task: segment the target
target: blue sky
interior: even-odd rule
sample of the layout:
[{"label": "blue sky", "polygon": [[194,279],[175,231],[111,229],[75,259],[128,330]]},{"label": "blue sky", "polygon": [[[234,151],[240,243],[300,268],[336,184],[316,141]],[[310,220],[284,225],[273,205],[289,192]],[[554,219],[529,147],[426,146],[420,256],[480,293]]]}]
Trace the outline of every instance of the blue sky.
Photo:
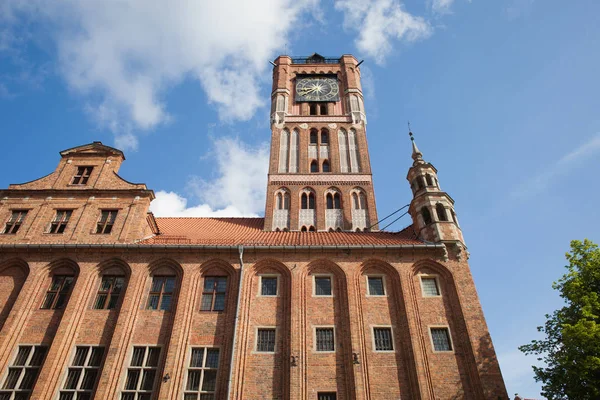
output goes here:
[{"label": "blue sky", "polygon": [[[0,6],[0,130],[4,147],[0,187],[41,177],[55,168],[60,150],[97,140],[125,149],[127,160],[120,172],[128,180],[145,183],[159,195],[152,209],[159,215],[259,215],[263,214],[269,137],[268,111],[271,67],[267,62],[278,54],[307,55],[315,52],[335,56],[350,52],[365,61],[362,70],[368,120],[368,136],[380,217],[410,202],[411,194],[405,178],[411,159],[406,124],[409,119],[425,159],[437,166],[441,186],[456,200],[456,208],[471,255],[471,267],[510,395],[538,396],[540,385],[534,382],[530,366],[536,359],[523,357],[516,347],[534,338],[544,315],[562,304],[550,284],[564,273],[564,255],[572,238],[599,241],[597,176],[600,166],[600,52],[600,3],[592,1],[478,0],[321,0],[281,1],[273,0],[201,2],[95,1],[4,0]],[[389,229],[401,229],[411,222],[405,217]]]}]

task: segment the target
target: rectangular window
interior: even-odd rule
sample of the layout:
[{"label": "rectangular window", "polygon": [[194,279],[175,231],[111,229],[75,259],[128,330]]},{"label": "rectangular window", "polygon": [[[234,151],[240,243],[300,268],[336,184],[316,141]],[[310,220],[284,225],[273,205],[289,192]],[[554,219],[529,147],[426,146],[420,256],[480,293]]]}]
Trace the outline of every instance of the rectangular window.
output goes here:
[{"label": "rectangular window", "polygon": [[44,361],[47,351],[47,347],[43,346],[19,346],[15,358],[9,366],[5,379],[0,390],[0,399],[28,399],[35,384],[40,369]]},{"label": "rectangular window", "polygon": [[335,349],[334,332],[334,328],[316,328],[316,351],[334,351]]},{"label": "rectangular window", "polygon": [[201,311],[223,311],[225,308],[225,303],[227,283],[227,277],[209,276],[204,277],[204,285],[201,306]]},{"label": "rectangular window", "polygon": [[431,328],[431,334],[433,345],[435,351],[452,351],[452,347],[448,328]]},{"label": "rectangular window", "polygon": [[89,166],[81,166],[77,167],[77,172],[72,181],[72,184],[77,185],[86,185],[93,169],[93,167]]},{"label": "rectangular window", "polygon": [[219,349],[215,348],[205,348],[200,347],[196,348],[192,348],[191,358],[188,370],[187,381],[185,388],[184,400],[214,400],[215,398],[217,376],[219,361]]},{"label": "rectangular window", "polygon": [[275,352],[275,345],[276,329],[272,328],[262,328],[257,330],[257,352]]},{"label": "rectangular window", "polygon": [[3,232],[5,234],[16,234],[23,222],[27,214],[28,210],[11,210],[11,216],[6,223],[5,228]]},{"label": "rectangular window", "polygon": [[336,400],[336,393],[334,392],[318,392],[318,396],[317,399],[320,400]]},{"label": "rectangular window", "polygon": [[57,234],[63,234],[66,227],[72,214],[72,210],[56,210],[56,214],[54,218],[51,223],[48,233]]},{"label": "rectangular window", "polygon": [[117,304],[125,283],[125,278],[117,276],[103,276],[93,307],[95,309],[114,309]]},{"label": "rectangular window", "polygon": [[59,400],[75,400],[84,399],[88,400],[92,398],[94,389],[99,375],[99,369],[103,359],[104,351],[104,347],[77,346],[71,365],[68,369],[66,378],[64,383],[63,388],[60,392],[60,396]]},{"label": "rectangular window", "polygon": [[43,303],[41,307],[43,309],[61,309],[65,307],[73,285],[74,277],[65,275],[54,275],[51,284],[47,292]]},{"label": "rectangular window", "polygon": [[277,288],[278,278],[276,277],[271,277],[261,276],[261,295],[264,296],[277,296]]},{"label": "rectangular window", "polygon": [[381,296],[385,295],[384,285],[382,277],[375,277],[369,276],[368,279],[368,294],[371,296]]},{"label": "rectangular window", "polygon": [[153,276],[152,286],[149,294],[148,309],[156,310],[158,309],[170,312],[171,308],[172,299],[175,288],[176,276]]},{"label": "rectangular window", "polygon": [[331,296],[332,292],[331,277],[316,276],[314,277],[315,291],[315,295],[318,296]]},{"label": "rectangular window", "polygon": [[373,328],[374,341],[375,345],[375,351],[393,351],[393,346],[392,333],[391,328]]},{"label": "rectangular window", "polygon": [[428,297],[439,296],[440,292],[437,280],[435,277],[421,277],[422,288],[423,292],[423,296]]},{"label": "rectangular window", "polygon": [[110,234],[112,230],[115,221],[119,210],[101,210],[100,218],[97,224],[96,234]]},{"label": "rectangular window", "polygon": [[124,389],[121,394],[121,400],[151,400],[153,393],[153,389],[155,385],[155,379],[160,357],[161,348],[157,347],[134,346],[129,368],[127,370],[127,375]]}]

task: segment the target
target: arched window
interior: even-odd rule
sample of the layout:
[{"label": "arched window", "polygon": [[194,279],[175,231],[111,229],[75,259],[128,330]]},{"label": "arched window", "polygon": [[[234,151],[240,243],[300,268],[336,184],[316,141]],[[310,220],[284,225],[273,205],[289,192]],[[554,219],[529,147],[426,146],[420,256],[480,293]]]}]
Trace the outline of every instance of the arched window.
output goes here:
[{"label": "arched window", "polygon": [[451,209],[451,214],[453,221],[457,226],[458,224],[458,222],[457,221],[455,212],[452,210]]},{"label": "arched window", "polygon": [[317,104],[312,103],[309,107],[310,113],[310,115],[317,115]]},{"label": "arched window", "polygon": [[446,211],[444,207],[441,203],[438,203],[436,206],[436,211],[438,218],[439,221],[448,221],[448,219]]},{"label": "arched window", "polygon": [[290,195],[288,192],[284,192],[283,195],[283,209],[289,210],[290,208]]},{"label": "arched window", "polygon": [[349,163],[348,158],[348,146],[347,141],[348,139],[346,131],[341,128],[338,132],[338,143],[339,147],[340,165],[340,172],[345,173],[350,171],[348,167]]},{"label": "arched window", "polygon": [[320,107],[320,115],[327,115],[327,104],[321,104]]},{"label": "arched window", "polygon": [[422,176],[420,176],[416,179],[418,179],[419,187],[420,188],[422,188],[426,186],[424,177]]},{"label": "arched window", "polygon": [[428,186],[433,186],[432,178],[430,174],[428,172],[426,175],[426,182]]},{"label": "arched window", "polygon": [[415,187],[415,191],[422,189],[421,181],[417,178],[415,178],[415,180],[413,182],[413,186]]},{"label": "arched window", "polygon": [[341,198],[339,193],[335,193],[333,197],[334,203],[334,208],[337,209],[341,209]]},{"label": "arched window", "polygon": [[314,209],[315,207],[315,203],[314,199],[315,199],[314,195],[312,192],[306,193],[306,192],[301,194],[301,209]]},{"label": "arched window", "polygon": [[309,193],[308,198],[308,205],[309,209],[315,209],[315,197],[313,193]]},{"label": "arched window", "polygon": [[319,172],[318,164],[316,160],[313,160],[310,165],[310,172],[312,173]]},{"label": "arched window", "polygon": [[350,129],[348,136],[348,147],[350,166],[350,172],[360,172],[360,168],[359,161],[360,157],[358,151],[356,136],[356,132],[354,129]]},{"label": "arched window", "polygon": [[311,225],[308,230],[310,232],[314,232],[316,231],[315,227]]},{"label": "arched window", "polygon": [[360,193],[359,194],[359,199],[360,209],[366,209],[367,207],[366,199],[366,195],[362,192]]},{"label": "arched window", "polygon": [[332,209],[334,208],[333,195],[330,193],[329,192],[326,196],[326,203],[327,209]]},{"label": "arched window", "polygon": [[301,198],[301,209],[307,209],[308,207],[308,197],[307,193],[302,193]]},{"label": "arched window", "polygon": [[330,172],[330,165],[328,161],[326,159],[322,164],[322,172]]},{"label": "arched window", "polygon": [[282,194],[283,193],[279,192],[276,197],[276,209],[283,209],[283,203]]},{"label": "arched window", "polygon": [[279,172],[288,172],[288,164],[289,142],[289,130],[285,129],[281,131],[280,140],[279,166]]},{"label": "arched window", "polygon": [[321,144],[324,145],[328,144],[329,142],[329,133],[327,129],[322,129],[321,132]]},{"label": "arched window", "polygon": [[429,210],[426,206],[421,209],[421,213],[425,224],[427,225],[431,223],[432,222],[432,218]]},{"label": "arched window", "polygon": [[352,197],[353,201],[354,209],[360,209],[360,204],[359,200],[358,195],[355,191],[353,194],[352,192]]},{"label": "arched window", "polygon": [[318,140],[318,133],[316,129],[311,129],[310,134],[310,144],[317,144]]},{"label": "arched window", "polygon": [[301,231],[302,232],[307,232],[307,227],[306,226],[302,226]]}]

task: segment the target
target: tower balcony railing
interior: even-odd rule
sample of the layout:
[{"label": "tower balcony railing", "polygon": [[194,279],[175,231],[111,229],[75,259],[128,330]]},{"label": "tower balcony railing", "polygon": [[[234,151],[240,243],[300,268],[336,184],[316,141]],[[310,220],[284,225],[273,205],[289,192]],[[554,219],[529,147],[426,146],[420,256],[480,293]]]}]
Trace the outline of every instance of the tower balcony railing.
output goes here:
[{"label": "tower balcony railing", "polygon": [[318,64],[322,63],[327,64],[340,64],[340,57],[326,57],[311,55],[313,56],[299,56],[291,57],[292,64]]},{"label": "tower balcony railing", "polygon": [[299,214],[299,228],[303,227],[301,226],[306,226],[307,228],[311,226],[316,227],[316,217],[315,210],[313,209],[300,209]]},{"label": "tower balcony railing", "polygon": [[327,209],[325,215],[326,228],[327,230],[331,229],[335,230],[339,229],[343,229],[343,214],[342,209]]},{"label": "tower balcony railing", "polygon": [[358,229],[363,230],[369,226],[368,215],[367,210],[365,209],[353,209],[352,212],[352,230],[354,230]]},{"label": "tower balcony railing", "polygon": [[286,229],[289,230],[290,219],[290,215],[289,210],[285,209],[275,209],[273,215],[273,223],[272,230],[278,230],[276,229],[282,230]]}]

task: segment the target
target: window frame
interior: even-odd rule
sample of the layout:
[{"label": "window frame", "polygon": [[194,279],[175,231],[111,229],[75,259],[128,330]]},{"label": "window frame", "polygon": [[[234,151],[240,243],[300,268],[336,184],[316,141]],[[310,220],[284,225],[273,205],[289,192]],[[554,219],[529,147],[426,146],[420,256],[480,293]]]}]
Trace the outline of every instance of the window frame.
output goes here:
[{"label": "window frame", "polygon": [[[94,166],[84,165],[75,166],[76,170],[75,174],[72,179],[70,185],[79,186],[86,186],[88,183],[92,173],[94,169]],[[80,174],[80,169],[82,170]]]},{"label": "window frame", "polygon": [[[366,297],[387,297],[388,295],[387,287],[386,282],[386,275],[384,274],[367,274],[365,275],[366,279]],[[382,280],[383,294],[379,295],[380,294],[371,294],[370,291],[369,278],[379,278]]]},{"label": "window frame", "polygon": [[[202,345],[196,345],[192,346],[189,346],[189,350],[186,359],[186,372],[183,384],[183,397],[184,399],[186,394],[196,394],[199,399],[201,394],[213,394],[213,398],[217,400],[218,390],[218,384],[219,370],[222,360],[222,350],[220,346]],[[216,376],[215,389],[213,392],[203,391],[202,389],[204,381],[204,372],[207,371],[216,371]],[[207,353],[209,349],[217,349],[219,353],[218,363],[216,368],[206,368],[206,362],[208,357]],[[190,375],[189,371],[200,371],[199,391],[187,389]],[[193,351],[195,349],[204,349],[203,358],[201,367],[191,367]]]},{"label": "window frame", "polygon": [[329,396],[333,395],[333,399],[330,396],[328,400],[333,400],[337,400],[337,392],[327,391],[320,391],[318,392],[317,393],[317,400],[321,400],[321,397],[319,396]]},{"label": "window frame", "polygon": [[[155,391],[157,387],[157,383],[160,379],[158,373],[160,370],[164,356],[163,347],[162,345],[152,344],[133,344],[127,354],[129,361],[125,370],[125,374],[120,392],[119,400],[123,399],[123,394],[133,394],[135,399],[137,400],[138,394],[149,394],[152,398],[156,394]],[[143,375],[144,371],[153,369],[155,371],[154,380],[152,387],[150,391],[140,389],[143,382]],[[154,348],[159,349],[159,354],[156,367],[149,367],[145,365],[147,362],[149,353],[148,348]],[[126,389],[130,369],[134,369],[140,371],[135,389]],[[140,366],[132,366],[134,352],[135,348],[140,348],[140,347],[145,349],[143,358]]]},{"label": "window frame", "polygon": [[[260,354],[274,354],[278,352],[278,328],[275,326],[255,326],[255,342],[254,346],[253,353]],[[265,350],[259,350],[259,331],[265,331],[269,330],[270,331],[274,331],[273,351]]]},{"label": "window frame", "polygon": [[[112,234],[114,226],[116,222],[120,209],[110,208],[112,209],[99,209],[100,213],[99,217],[96,223],[96,227],[94,230],[94,234],[103,235],[108,235]],[[104,211],[108,213],[105,221],[103,223],[103,216]],[[111,213],[114,213],[114,216],[111,222]],[[108,227],[108,232],[106,231]]]},{"label": "window frame", "polygon": [[[447,353],[449,354],[454,353],[454,349],[455,349],[450,328],[448,325],[429,325],[428,328],[429,335],[431,347],[433,353]],[[434,329],[445,329],[447,334],[449,346],[450,346],[450,350],[436,350],[435,347],[432,331]]]},{"label": "window frame", "polygon": [[[10,392],[11,397],[16,393],[21,393],[27,396],[31,394],[39,377],[39,374],[44,365],[49,350],[49,346],[40,344],[22,343],[16,346],[12,353],[12,356],[9,363],[6,368],[6,371],[2,374],[1,387],[6,386],[7,381],[11,369],[19,369],[21,370],[13,388],[0,389],[0,392]],[[30,389],[20,389],[20,387],[23,382],[25,376],[25,372],[28,370],[37,369],[37,372],[32,382]],[[30,347],[31,349],[26,359],[22,365],[15,365],[21,347]],[[31,365],[36,348],[41,348],[46,349],[39,365]]]},{"label": "window frame", "polygon": [[[333,274],[325,273],[319,273],[315,274],[311,274],[313,284],[312,297],[334,297],[334,283]],[[329,295],[325,295],[317,294],[316,291],[317,286],[316,283],[316,279],[319,278],[329,278],[330,282],[331,293]]]},{"label": "window frame", "polygon": [[[424,274],[419,274],[419,278],[422,296],[422,297],[427,298],[440,298],[442,297],[442,293],[439,276],[438,274],[422,273]],[[427,295],[425,291],[425,288],[423,283],[423,279],[434,279],[438,293],[438,295]]]},{"label": "window frame", "polygon": [[[82,344],[74,345],[70,358],[69,365],[66,366],[61,385],[62,389],[59,389],[59,399],[64,394],[73,394],[72,400],[76,398],[78,394],[83,393],[89,394],[91,399],[93,398],[100,378],[106,354],[106,346]],[[84,381],[85,373],[88,370],[96,370],[96,376],[94,380],[94,383],[91,389],[82,389],[81,387]],[[69,376],[69,371],[76,369],[81,371],[76,383],[76,389],[68,389],[65,387],[67,384]],[[74,365],[76,355],[77,355],[77,348],[87,348],[87,353],[83,365]],[[89,363],[91,361],[92,353],[95,348],[102,348],[102,354],[100,362],[97,366],[90,366]]]},{"label": "window frame", "polygon": [[[65,274],[51,274],[51,281],[46,291],[39,309],[46,310],[64,310],[68,304],[71,295],[76,282],[76,274],[69,275]],[[70,286],[67,292],[62,292],[66,278],[72,278]],[[52,290],[53,285],[55,278],[63,278],[60,284],[60,287],[56,290]],[[60,308],[57,308],[56,305],[61,294],[66,294],[64,301]],[[48,307],[44,307],[47,298],[50,293],[55,295],[53,299]]]},{"label": "window frame", "polygon": [[[227,275],[207,275],[202,277],[202,289],[200,303],[199,311],[204,312],[225,312],[227,308],[228,301],[227,301],[230,277]],[[225,292],[217,292],[217,283],[213,284],[213,289],[211,292],[205,291],[205,280],[208,278],[225,278]],[[219,293],[224,293],[224,302],[222,310],[215,310],[214,307],[216,303],[216,298]],[[212,295],[211,306],[209,310],[202,309],[203,299],[205,295],[210,294]]]},{"label": "window frame", "polygon": [[[106,310],[110,311],[119,309],[122,298],[127,286],[127,277],[124,275],[119,275],[107,274],[101,276],[100,283],[93,302],[92,307],[93,310]],[[113,308],[107,308],[110,303],[110,299],[113,295],[113,291],[115,284],[115,280],[119,278],[123,279],[123,283],[121,291],[118,293],[118,297],[115,304]],[[105,278],[112,278],[113,280],[108,290],[106,291],[102,291],[102,284]],[[103,306],[100,308],[96,308],[97,301],[100,295],[106,295]]]},{"label": "window frame", "polygon": [[[145,310],[152,311],[171,312],[173,308],[178,287],[178,279],[176,274],[170,275],[156,274],[158,275],[151,275],[152,279],[150,285],[150,289],[148,292],[148,297],[147,304]],[[166,292],[163,290],[166,285],[167,279],[173,278],[174,282],[173,292]],[[160,291],[153,291],[154,281],[155,278],[160,278],[164,279],[161,285]],[[171,297],[168,309],[162,309],[161,306],[165,295],[170,295]],[[150,300],[152,296],[158,295],[157,308],[151,308],[150,305],[151,305]]]},{"label": "window frame", "polygon": [[[15,235],[18,233],[26,218],[30,209],[10,209],[9,211],[10,213],[5,223],[4,230],[3,228],[2,234],[7,235]],[[13,220],[13,215],[18,214],[17,218]]]},{"label": "window frame", "polygon": [[[321,354],[329,354],[336,353],[337,349],[337,345],[336,330],[334,325],[313,325],[313,352]],[[333,332],[333,350],[318,350],[318,338],[317,331],[321,329],[331,329]]]},{"label": "window frame", "polygon": [[[55,209],[55,215],[50,224],[46,233],[51,234],[59,235],[64,233],[68,224],[71,219],[72,215],[75,210],[73,209]],[[58,219],[59,213],[66,213],[60,218]]]},{"label": "window frame", "polygon": [[[257,297],[267,297],[271,298],[280,296],[280,275],[278,274],[262,274],[258,275],[259,279],[259,283]],[[263,282],[263,278],[275,278],[276,280],[276,293],[275,295],[263,294],[262,290],[263,288],[262,284]]]},{"label": "window frame", "polygon": [[[394,338],[394,330],[392,325],[371,325],[371,339],[373,352],[382,353],[395,353],[396,349]],[[390,337],[391,349],[381,350],[377,349],[377,345],[376,341],[375,332],[376,329],[388,329],[390,333]]]}]

